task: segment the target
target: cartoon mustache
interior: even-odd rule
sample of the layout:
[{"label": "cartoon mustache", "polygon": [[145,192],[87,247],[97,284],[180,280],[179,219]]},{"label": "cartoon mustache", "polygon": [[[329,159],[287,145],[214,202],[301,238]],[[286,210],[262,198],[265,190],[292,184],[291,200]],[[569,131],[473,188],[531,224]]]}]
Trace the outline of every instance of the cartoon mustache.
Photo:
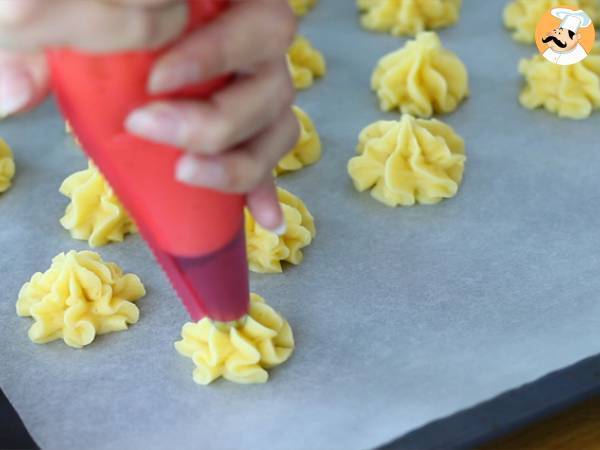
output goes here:
[{"label": "cartoon mustache", "polygon": [[543,44],[544,43],[547,43],[551,41],[553,41],[557,46],[561,48],[565,48],[567,45],[567,44],[562,42],[557,38],[554,36],[547,36],[547,37],[542,39]]}]

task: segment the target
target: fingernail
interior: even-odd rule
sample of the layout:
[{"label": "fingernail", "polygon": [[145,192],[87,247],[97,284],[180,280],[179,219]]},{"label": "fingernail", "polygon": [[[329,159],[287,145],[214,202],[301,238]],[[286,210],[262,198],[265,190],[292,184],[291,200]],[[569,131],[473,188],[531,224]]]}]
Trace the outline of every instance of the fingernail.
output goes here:
[{"label": "fingernail", "polygon": [[0,119],[20,111],[33,99],[34,93],[34,88],[30,76],[26,71],[18,70],[2,69],[0,72]]},{"label": "fingernail", "polygon": [[152,140],[177,146],[183,145],[184,139],[184,126],[179,115],[175,109],[167,105],[162,104],[158,104],[134,111],[127,117],[125,125],[128,131],[136,135]]},{"label": "fingernail", "polygon": [[284,219],[281,224],[275,229],[272,231],[275,233],[279,236],[283,236],[286,233],[287,229],[287,225]]},{"label": "fingernail", "polygon": [[196,186],[202,186],[218,188],[223,185],[225,178],[224,170],[221,164],[207,160],[199,160],[191,156],[186,155],[180,158],[176,166],[176,171],[175,176],[180,182]]},{"label": "fingernail", "polygon": [[202,81],[200,68],[198,64],[190,61],[180,61],[175,63],[170,63],[164,62],[152,71],[149,80],[148,89],[151,93],[155,94],[173,91]]},{"label": "fingernail", "polygon": [[182,182],[189,183],[193,180],[196,172],[196,167],[197,167],[196,163],[185,158],[181,158],[176,165],[176,179]]},{"label": "fingernail", "polygon": [[[262,216],[260,220],[260,224],[270,224],[268,229],[279,236],[283,236],[287,230],[287,224],[285,219],[280,208],[275,209],[271,208],[261,211]],[[274,225],[278,223],[277,227]]]}]

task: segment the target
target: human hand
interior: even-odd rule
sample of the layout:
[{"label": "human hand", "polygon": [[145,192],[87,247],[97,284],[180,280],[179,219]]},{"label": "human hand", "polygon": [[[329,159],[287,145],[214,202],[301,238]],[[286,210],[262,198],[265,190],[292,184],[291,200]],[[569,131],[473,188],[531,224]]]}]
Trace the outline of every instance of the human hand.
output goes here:
[{"label": "human hand", "polygon": [[[129,131],[142,137],[183,148],[188,152],[178,164],[176,177],[183,182],[230,192],[247,192],[248,205],[257,221],[266,228],[282,232],[284,227],[271,172],[280,158],[293,147],[297,138],[297,122],[290,109],[295,93],[290,81],[284,56],[295,32],[295,19],[285,0],[239,0],[213,22],[198,30],[168,52],[157,64],[150,77],[148,89],[153,93],[168,91],[207,80],[226,73],[238,73],[233,83],[206,101],[155,102],[132,113],[125,124]],[[0,47],[12,50],[0,53],[0,113],[7,115],[26,110],[36,105],[48,91],[48,72],[40,48],[47,46],[74,46],[89,51],[105,52],[160,47],[180,34],[187,21],[185,2],[174,0],[1,0],[0,5]]]},{"label": "human hand", "polygon": [[185,4],[168,0],[119,0],[118,4],[106,0],[1,0],[0,7],[0,115],[4,117],[33,108],[44,99],[49,90],[49,75],[42,49],[51,46],[74,46],[84,50],[108,52],[160,46],[175,38],[185,27],[187,14]]}]

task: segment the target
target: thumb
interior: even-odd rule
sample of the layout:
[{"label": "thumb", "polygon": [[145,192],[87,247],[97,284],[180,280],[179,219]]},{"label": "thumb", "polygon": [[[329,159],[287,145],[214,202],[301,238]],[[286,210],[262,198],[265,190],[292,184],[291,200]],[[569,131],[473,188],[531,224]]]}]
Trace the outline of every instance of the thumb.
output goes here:
[{"label": "thumb", "polygon": [[0,118],[23,112],[36,106],[43,101],[50,89],[50,80],[48,68],[44,54],[40,52],[28,54],[14,54],[4,51],[0,51]]}]

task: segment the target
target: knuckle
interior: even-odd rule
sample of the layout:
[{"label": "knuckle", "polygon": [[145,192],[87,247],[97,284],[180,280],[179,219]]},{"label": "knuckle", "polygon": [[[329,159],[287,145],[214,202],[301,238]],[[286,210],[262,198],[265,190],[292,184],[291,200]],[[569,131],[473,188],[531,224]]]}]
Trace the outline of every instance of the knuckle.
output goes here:
[{"label": "knuckle", "polygon": [[229,191],[237,192],[240,184],[240,176],[237,167],[237,165],[230,159],[223,161],[223,177],[222,175],[223,189]]},{"label": "knuckle", "polygon": [[227,35],[222,29],[218,31],[215,31],[214,38],[210,40],[210,44],[213,48],[205,48],[209,41],[207,40],[199,40],[196,44],[196,52],[203,55],[207,62],[205,63],[210,72],[216,74],[221,74],[233,70],[236,64],[236,59],[231,54],[236,45],[232,45],[233,37]]},{"label": "knuckle", "polygon": [[279,3],[277,8],[273,8],[272,12],[275,16],[273,22],[274,26],[271,32],[273,36],[273,41],[282,44],[286,50],[292,42],[297,32],[297,19],[290,8],[286,3]]},{"label": "knuckle", "polygon": [[205,132],[200,140],[202,142],[202,146],[205,151],[209,153],[218,153],[224,151],[228,147],[234,132],[232,121],[218,114],[207,127]]},{"label": "knuckle", "polygon": [[209,106],[190,102],[182,102],[178,105],[177,112],[177,120],[179,124],[181,146],[190,152],[199,154],[210,155],[215,155],[224,150],[223,146],[231,126],[223,115],[218,110],[218,106],[213,105]]},{"label": "knuckle", "polygon": [[287,133],[286,140],[288,148],[293,148],[296,144],[300,135],[300,126],[298,120],[292,110],[289,108],[284,118],[284,123],[286,127]]},{"label": "knuckle", "polygon": [[243,188],[243,192],[248,192],[254,190],[270,172],[271,166],[267,167],[267,163],[262,163],[259,165],[257,164],[255,169],[250,175],[246,181],[245,185]]},{"label": "knuckle", "polygon": [[260,172],[257,163],[249,157],[240,155],[237,155],[226,160],[224,167],[226,185],[226,189],[236,192],[248,192],[259,183],[260,177],[259,178]]},{"label": "knuckle", "polygon": [[284,79],[283,84],[280,91],[281,99],[282,103],[286,106],[290,106],[294,103],[296,95],[296,91],[292,84],[291,80],[287,71],[284,75]]},{"label": "knuckle", "polygon": [[[294,103],[296,96],[296,90],[293,85],[289,70],[286,62],[282,60],[279,60],[275,62],[270,62],[265,65],[265,71],[263,75],[263,79],[265,83],[269,83],[271,96],[269,98],[275,101],[276,105],[282,108],[290,106]],[[275,105],[271,103],[271,108]]]}]

